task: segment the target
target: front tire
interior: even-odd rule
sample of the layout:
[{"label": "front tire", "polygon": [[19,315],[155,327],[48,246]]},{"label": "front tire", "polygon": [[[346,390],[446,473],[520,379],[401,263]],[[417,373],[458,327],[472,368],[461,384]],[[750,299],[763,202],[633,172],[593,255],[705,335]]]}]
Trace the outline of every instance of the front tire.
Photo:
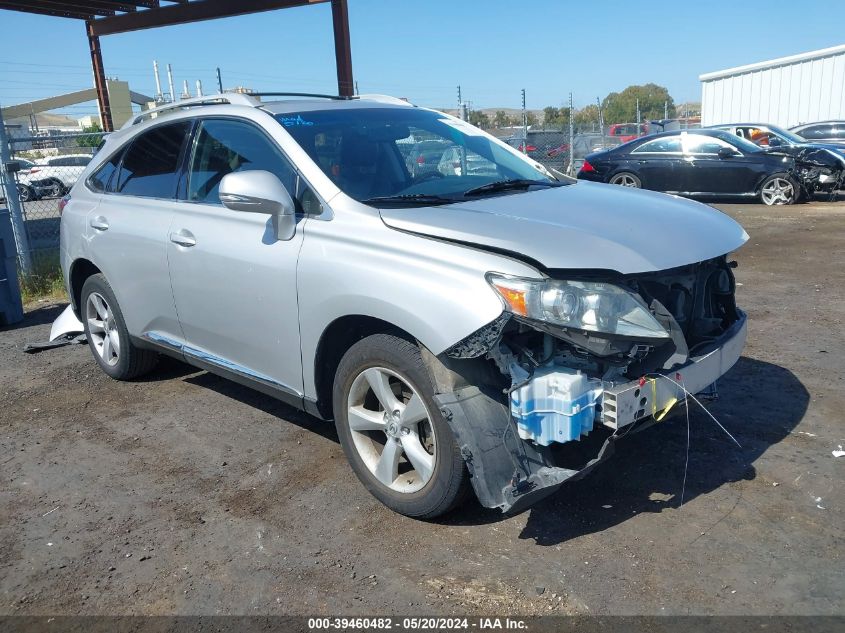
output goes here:
[{"label": "front tire", "polygon": [[150,372],[158,362],[158,354],[151,351],[138,348],[131,342],[120,307],[113,292],[104,275],[99,273],[89,277],[82,286],[80,309],[86,337],[95,360],[103,371],[112,378],[119,380],[130,380]]},{"label": "front tire", "polygon": [[18,184],[17,187],[19,198],[21,202],[28,202],[33,201],[36,197],[35,191],[30,187],[22,184]]},{"label": "front tire", "polygon": [[787,174],[774,174],[766,179],[761,186],[760,195],[761,202],[768,206],[792,205],[798,201],[800,192],[798,184],[792,177]]},{"label": "front tire", "polygon": [[642,182],[635,174],[628,172],[619,172],[612,177],[609,182],[611,184],[632,188],[642,188]]},{"label": "front tire", "polygon": [[335,377],[333,399],[334,415],[339,439],[352,469],[369,492],[391,509],[406,516],[429,519],[444,514],[460,503],[468,490],[468,473],[448,423],[444,420],[435,401],[432,381],[417,346],[404,338],[385,334],[378,334],[363,339],[352,346],[341,359]]}]

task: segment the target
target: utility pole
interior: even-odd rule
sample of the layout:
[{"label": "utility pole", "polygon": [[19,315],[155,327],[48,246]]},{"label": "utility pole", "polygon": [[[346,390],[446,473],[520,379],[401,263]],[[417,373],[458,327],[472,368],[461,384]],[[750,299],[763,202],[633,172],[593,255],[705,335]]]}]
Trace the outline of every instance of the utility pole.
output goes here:
[{"label": "utility pole", "polygon": [[[32,264],[31,255],[20,198],[17,188],[16,179],[13,173],[9,171],[9,165],[12,160],[5,126],[2,115],[2,109],[0,109],[0,171],[0,176],[5,187],[6,204],[10,213],[17,250],[18,258],[23,276],[28,277],[32,272]],[[10,284],[14,282],[10,280]]]},{"label": "utility pole", "polygon": [[221,72],[219,67],[217,67],[216,70],[216,74],[218,89],[218,93],[222,94],[223,92],[223,88],[221,76]]},{"label": "utility pole", "polygon": [[174,87],[173,80],[172,69],[171,64],[167,63],[167,70],[168,82],[170,93],[170,98],[171,102],[175,102],[177,99]]},{"label": "utility pole", "polygon": [[637,136],[640,136],[641,114],[639,99],[637,97],[636,104],[636,114],[637,132]]},{"label": "utility pole", "polygon": [[600,132],[601,136],[604,136],[604,123],[603,114],[601,106],[601,102],[599,97],[597,97],[597,103],[598,113]]},{"label": "utility pole", "polygon": [[668,100],[664,102],[664,120],[668,119]]},{"label": "utility pole", "polygon": [[522,103],[522,115],[523,137],[523,143],[522,145],[523,153],[527,154],[528,139],[527,132],[527,124],[526,101],[526,97],[525,90],[524,87],[521,91]]},{"label": "utility pole", "polygon": [[357,80],[356,79],[354,83],[355,95],[357,96],[361,95],[360,94]]},{"label": "utility pole", "polygon": [[196,82],[196,96],[200,97],[203,96],[202,85],[202,84],[201,80],[197,79]]},{"label": "utility pole", "polygon": [[462,93],[460,84],[457,87],[457,91],[458,115],[462,120],[466,120],[466,115],[464,106],[462,98]]},{"label": "utility pole", "polygon": [[188,81],[186,78],[183,82],[183,86],[182,99],[187,99],[191,98],[191,96],[189,90]]},{"label": "utility pole", "polygon": [[157,61],[155,59],[153,62],[153,67],[156,86],[156,90],[155,99],[156,103],[162,103],[164,100],[162,93],[159,73]]},{"label": "utility pole", "polygon": [[569,96],[569,160],[567,170],[568,175],[573,175],[574,169],[574,118],[573,95],[570,91]]}]

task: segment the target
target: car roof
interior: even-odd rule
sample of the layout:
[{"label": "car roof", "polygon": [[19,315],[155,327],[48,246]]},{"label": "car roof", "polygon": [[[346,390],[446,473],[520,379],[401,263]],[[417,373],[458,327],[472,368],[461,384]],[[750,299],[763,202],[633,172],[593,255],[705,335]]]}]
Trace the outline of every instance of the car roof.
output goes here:
[{"label": "car roof", "polygon": [[416,106],[398,99],[384,99],[366,97],[347,99],[288,99],[269,102],[262,102],[259,107],[272,114],[280,114],[298,112],[332,110],[347,110],[377,108],[388,108],[395,109],[412,107]]},{"label": "car roof", "polygon": [[820,121],[805,123],[789,128],[792,130],[818,125],[835,124],[841,124],[845,125],[845,120],[837,119],[828,120]]},{"label": "car roof", "polygon": [[648,135],[640,137],[634,141],[646,139],[652,139],[683,134],[683,133],[696,134],[716,137],[721,135],[719,134],[724,132],[724,130],[715,128],[695,128],[691,129],[672,130]]},{"label": "car roof", "polygon": [[752,127],[765,128],[780,127],[773,124],[766,123],[744,122],[739,123],[730,123],[713,125],[701,129],[723,129],[729,127],[735,127],[744,126]]}]

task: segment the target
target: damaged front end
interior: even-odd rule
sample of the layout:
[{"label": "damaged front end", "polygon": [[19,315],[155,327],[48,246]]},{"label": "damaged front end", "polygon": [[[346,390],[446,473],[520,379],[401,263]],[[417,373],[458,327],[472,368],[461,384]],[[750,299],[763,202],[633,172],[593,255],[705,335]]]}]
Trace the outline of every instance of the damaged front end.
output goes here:
[{"label": "damaged front end", "polygon": [[[710,386],[736,362],[745,343],[746,317],[735,305],[732,266],[724,256],[667,271],[592,279],[559,272],[552,277],[566,277],[568,281],[508,279],[497,275],[487,276],[508,308],[499,318],[436,357],[425,358],[437,385],[439,404],[456,437],[481,504],[516,513],[555,491],[565,482],[580,478],[612,454],[617,439],[655,424],[679,401]],[[594,447],[588,456],[577,448]]]},{"label": "damaged front end", "polygon": [[817,193],[826,193],[832,196],[839,190],[845,189],[845,156],[829,149],[809,147],[799,149],[792,154],[794,161],[794,167],[790,172],[801,186],[804,197],[811,197]]}]

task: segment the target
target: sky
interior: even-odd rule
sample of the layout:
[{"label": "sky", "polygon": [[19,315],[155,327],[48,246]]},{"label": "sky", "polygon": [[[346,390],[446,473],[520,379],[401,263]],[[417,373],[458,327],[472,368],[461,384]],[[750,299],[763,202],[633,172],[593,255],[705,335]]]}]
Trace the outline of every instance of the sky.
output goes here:
[{"label": "sky", "polygon": [[[384,93],[407,98],[423,106],[456,107],[458,84],[474,108],[519,107],[523,87],[529,109],[566,105],[570,91],[578,108],[632,84],[652,82],[666,86],[677,103],[700,100],[699,74],[845,43],[841,19],[812,20],[812,28],[802,28],[802,15],[830,15],[830,0],[803,0],[797,13],[795,0],[711,0],[692,2],[602,0],[598,2],[554,0],[348,0],[354,77],[361,93]],[[324,4],[102,37],[101,42],[106,74],[128,81],[133,90],[154,96],[153,59],[158,60],[166,91],[165,64],[172,64],[177,92],[186,78],[193,94],[196,79],[202,80],[204,92],[216,91],[215,68],[220,66],[225,89],[240,85],[259,90],[337,93],[330,4]],[[0,104],[6,106],[93,86],[84,25],[82,21],[0,10]],[[95,102],[61,110],[77,118],[97,111]]]}]

